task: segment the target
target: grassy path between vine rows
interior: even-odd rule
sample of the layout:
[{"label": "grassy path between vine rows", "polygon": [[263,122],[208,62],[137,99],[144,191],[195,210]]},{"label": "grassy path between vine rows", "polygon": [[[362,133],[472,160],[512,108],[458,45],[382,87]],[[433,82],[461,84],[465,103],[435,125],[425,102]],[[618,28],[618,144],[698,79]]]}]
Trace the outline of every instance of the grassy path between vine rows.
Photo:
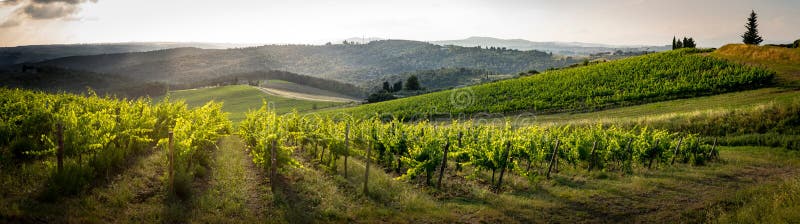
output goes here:
[{"label": "grassy path between vine rows", "polygon": [[[182,201],[168,196],[164,185],[165,155],[164,150],[156,150],[132,160],[132,165],[105,184],[80,195],[64,197],[54,202],[42,202],[32,198],[24,200],[15,208],[5,207],[0,216],[0,222],[27,223],[439,223],[635,223],[714,222],[720,220],[727,222],[758,221],[758,215],[773,213],[792,213],[791,207],[772,207],[793,198],[785,192],[800,192],[800,152],[768,147],[722,147],[722,161],[699,167],[690,165],[660,166],[656,170],[636,169],[632,175],[598,171],[587,173],[584,168],[566,166],[550,180],[540,179],[531,182],[523,177],[508,173],[501,194],[492,193],[489,188],[491,172],[474,172],[468,166],[458,173],[450,163],[441,190],[422,184],[424,178],[407,181],[396,179],[396,174],[383,170],[378,164],[372,164],[369,174],[369,193],[363,194],[365,163],[356,156],[349,159],[347,179],[343,175],[343,159],[335,160],[333,168],[323,165],[310,148],[295,150],[295,157],[302,166],[283,170],[279,179],[271,183],[265,177],[266,171],[253,164],[238,136],[227,136],[220,140],[218,149],[214,151],[207,175],[197,180],[192,187],[192,197]],[[769,220],[779,222],[792,220]]]},{"label": "grassy path between vine rows", "polygon": [[103,185],[94,188],[82,194],[73,196],[65,196],[52,202],[40,201],[31,196],[16,204],[20,207],[2,212],[0,220],[25,223],[207,223],[285,223],[281,209],[273,208],[272,196],[265,177],[253,164],[244,149],[243,143],[235,136],[226,136],[219,141],[218,149],[213,152],[207,175],[198,179],[193,183],[190,197],[182,200],[168,195],[165,183],[166,161],[165,151],[156,149],[135,159],[132,165]]}]

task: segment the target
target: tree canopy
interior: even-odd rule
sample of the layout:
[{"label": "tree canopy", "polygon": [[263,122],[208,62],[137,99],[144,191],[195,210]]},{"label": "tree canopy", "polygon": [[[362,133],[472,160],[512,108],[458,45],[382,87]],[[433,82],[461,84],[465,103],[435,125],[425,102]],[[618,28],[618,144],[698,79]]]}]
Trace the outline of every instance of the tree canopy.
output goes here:
[{"label": "tree canopy", "polygon": [[758,34],[758,30],[757,28],[758,24],[757,19],[757,15],[753,10],[747,20],[747,24],[745,25],[746,31],[742,36],[744,44],[756,45],[761,44],[759,43],[763,42],[763,38]]}]

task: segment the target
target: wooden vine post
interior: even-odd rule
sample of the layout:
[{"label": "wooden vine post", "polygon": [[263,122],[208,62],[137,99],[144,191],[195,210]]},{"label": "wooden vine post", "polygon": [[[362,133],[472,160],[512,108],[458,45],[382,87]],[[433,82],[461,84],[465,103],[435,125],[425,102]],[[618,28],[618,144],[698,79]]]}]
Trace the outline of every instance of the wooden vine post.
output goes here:
[{"label": "wooden vine post", "polygon": [[595,164],[595,157],[596,143],[598,142],[594,141],[593,144],[590,155],[590,159],[589,164],[587,171],[591,171]]},{"label": "wooden vine post", "polygon": [[277,172],[277,168],[276,141],[278,140],[273,139],[271,143],[270,152],[271,156],[270,165],[270,182],[275,183],[274,179],[275,180]]},{"label": "wooden vine post", "polygon": [[319,140],[318,137],[314,137],[314,149],[312,154],[313,156],[313,158],[316,158],[317,157],[318,145]]},{"label": "wooden vine post", "polygon": [[319,160],[320,164],[325,163],[323,162],[324,160],[325,148],[324,144],[321,148],[320,157],[319,155]]},{"label": "wooden vine post", "polygon": [[650,158],[648,165],[648,169],[651,169],[653,161],[660,153],[656,154],[655,153],[659,151],[656,151],[658,147],[660,140],[661,139],[657,139],[655,144],[651,150],[653,150],[654,151],[650,151],[655,155],[650,155],[649,154]]},{"label": "wooden vine post", "polygon": [[62,123],[58,123],[57,126],[57,133],[56,131],[57,137],[57,142],[58,146],[56,154],[57,154],[57,171],[60,172],[63,170],[63,163],[64,151],[63,130],[64,128]]},{"label": "wooden vine post", "polygon": [[347,165],[348,165],[349,145],[349,139],[350,125],[351,124],[347,123],[345,133],[345,141],[344,145],[345,149],[344,156],[344,176],[346,180],[348,176],[348,170]]},{"label": "wooden vine post", "polygon": [[174,144],[173,131],[169,131],[168,134],[168,174],[169,190],[170,192],[174,192]]},{"label": "wooden vine post", "polygon": [[676,157],[677,157],[677,154],[682,143],[682,141],[683,137],[681,137],[674,151],[673,156],[671,163],[671,165],[674,165]]},{"label": "wooden vine post", "polygon": [[711,150],[711,159],[716,159],[718,156],[718,152],[714,149],[716,149],[717,142],[717,138],[715,136]]},{"label": "wooden vine post", "polygon": [[559,143],[559,141],[560,140],[556,139],[555,146],[553,150],[553,153],[551,157],[551,161],[547,172],[546,176],[549,180],[550,177],[550,174],[552,170],[553,166],[557,159],[557,155]]},{"label": "wooden vine post", "polygon": [[366,160],[365,173],[364,185],[363,187],[364,195],[367,195],[368,193],[368,179],[369,175],[370,157],[370,149],[372,148],[372,144],[370,144],[367,148],[367,150],[365,160]]},{"label": "wooden vine post", "polygon": [[443,156],[441,161],[441,165],[440,172],[437,183],[437,188],[441,188],[442,179],[444,174],[447,163],[448,150],[450,145],[450,141],[446,141],[444,148]]},{"label": "wooden vine post", "polygon": [[633,163],[633,148],[631,146],[633,139],[634,138],[630,138],[628,142],[626,148],[627,153],[628,151],[628,158],[627,158],[630,163]]}]

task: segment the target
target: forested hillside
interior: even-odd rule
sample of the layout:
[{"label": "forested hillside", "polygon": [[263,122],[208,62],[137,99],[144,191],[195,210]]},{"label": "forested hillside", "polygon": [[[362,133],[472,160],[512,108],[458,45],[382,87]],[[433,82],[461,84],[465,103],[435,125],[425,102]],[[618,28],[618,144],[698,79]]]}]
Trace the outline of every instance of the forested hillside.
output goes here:
[{"label": "forested hillside", "polygon": [[[504,78],[512,77],[512,75],[503,75],[490,71],[481,69],[461,68],[438,68],[440,69],[423,70],[388,76],[375,81],[372,83],[379,84],[385,82],[392,84],[399,82],[404,83],[409,77],[414,76],[418,78],[422,88],[423,88],[427,91],[433,91],[462,86],[474,85]],[[374,86],[370,86],[373,91],[379,90],[381,86],[375,85]]]},{"label": "forested hillside", "polygon": [[54,67],[42,66],[44,67],[29,67],[20,70],[0,71],[0,87],[34,89],[54,93],[66,92],[75,93],[86,93],[89,88],[97,93],[103,95],[107,94],[133,98],[143,96],[158,96],[166,93],[168,88],[167,84],[108,74],[104,74],[82,71],[77,71]]},{"label": "forested hillside", "polygon": [[503,49],[487,49],[471,47],[442,46],[416,41],[394,40],[384,40],[361,44],[307,45],[278,45],[222,50],[212,50],[193,48],[183,48],[148,52],[69,57],[42,62],[41,64],[88,71],[116,74],[174,83],[219,77],[224,75],[264,70],[280,70],[317,77],[337,80],[359,85],[386,75],[446,67],[462,67],[482,69],[498,73],[513,73],[530,70],[544,70],[549,68],[566,66],[579,61],[572,58],[561,58],[541,51],[523,51]]},{"label": "forested hillside", "polygon": [[142,43],[115,43],[93,44],[66,44],[44,45],[33,45],[10,47],[0,47],[0,67],[5,66],[22,63],[30,63],[70,56],[94,55],[118,53],[141,52],[174,48],[193,47],[208,49],[218,49],[231,48],[244,45],[237,44],[199,43],[193,43],[189,42],[185,43],[155,42],[144,42]]}]

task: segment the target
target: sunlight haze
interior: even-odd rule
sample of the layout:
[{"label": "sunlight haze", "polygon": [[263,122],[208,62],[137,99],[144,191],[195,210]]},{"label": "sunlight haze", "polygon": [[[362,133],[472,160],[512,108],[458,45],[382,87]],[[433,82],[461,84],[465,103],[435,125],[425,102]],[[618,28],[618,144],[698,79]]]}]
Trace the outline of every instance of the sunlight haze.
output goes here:
[{"label": "sunlight haze", "polygon": [[673,35],[689,35],[695,37],[701,46],[717,47],[725,43],[738,42],[747,15],[752,8],[759,13],[761,31],[767,43],[791,41],[800,31],[800,2],[784,0],[754,1],[749,0],[677,1],[622,0],[608,1],[522,1],[516,0],[494,1],[357,1],[324,1],[314,0],[292,1],[247,1],[241,0],[219,1],[105,0],[79,0],[73,11],[67,11],[62,17],[48,18],[35,18],[17,14],[28,0],[7,0],[0,4],[0,17],[4,25],[0,27],[0,46],[38,44],[171,41],[176,42],[266,43],[304,43],[317,44],[354,37],[375,37],[395,39],[430,40],[460,39],[472,36],[486,36],[500,38],[519,38],[534,41],[553,41],[637,45],[666,45]]}]

